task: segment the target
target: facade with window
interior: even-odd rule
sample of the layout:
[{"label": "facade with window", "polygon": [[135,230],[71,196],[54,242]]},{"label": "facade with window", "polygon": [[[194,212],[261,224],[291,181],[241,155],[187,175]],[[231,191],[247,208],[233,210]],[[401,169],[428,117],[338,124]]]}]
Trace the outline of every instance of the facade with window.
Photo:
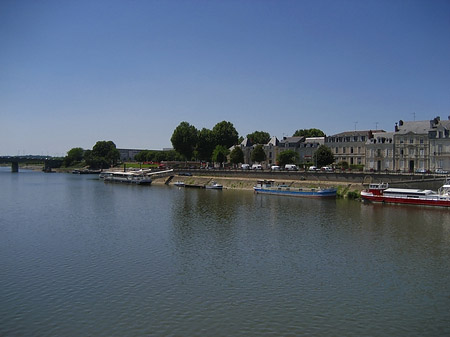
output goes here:
[{"label": "facade with window", "polygon": [[430,146],[430,170],[434,171],[438,169],[443,169],[448,171],[450,168],[450,119],[441,121],[439,117],[434,118],[436,119],[430,121],[430,129],[428,135]]},{"label": "facade with window", "polygon": [[366,161],[366,149],[365,149],[367,140],[373,137],[372,131],[353,131],[340,133],[330,136],[325,139],[325,145],[331,149],[335,158],[335,163],[346,162],[350,165],[365,165]]},{"label": "facade with window", "polygon": [[365,146],[366,148],[365,166],[365,170],[377,172],[384,171],[394,171],[394,132],[374,132],[373,137],[368,139]]},{"label": "facade with window", "polygon": [[419,121],[405,122],[401,121],[395,126],[394,145],[395,150],[394,157],[394,169],[403,172],[413,172],[417,170],[430,170],[430,162],[429,139],[428,135],[430,127],[430,121]]}]

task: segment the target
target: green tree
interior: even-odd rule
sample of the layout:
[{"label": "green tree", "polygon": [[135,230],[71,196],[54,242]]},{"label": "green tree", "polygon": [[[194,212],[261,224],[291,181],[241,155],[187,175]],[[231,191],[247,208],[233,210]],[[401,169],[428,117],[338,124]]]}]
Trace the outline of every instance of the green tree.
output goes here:
[{"label": "green tree", "polygon": [[349,163],[346,161],[342,161],[338,163],[337,166],[342,169],[348,169],[349,167]]},{"label": "green tree", "polygon": [[64,157],[64,164],[66,167],[71,165],[77,162],[81,162],[83,159],[84,155],[84,151],[82,148],[78,147],[74,148],[72,148],[72,149],[68,151],[66,157]]},{"label": "green tree", "polygon": [[240,146],[237,146],[231,151],[230,156],[230,161],[231,163],[236,164],[243,163],[244,161],[244,154]]},{"label": "green tree", "polygon": [[266,153],[265,153],[262,145],[260,144],[253,149],[253,150],[251,154],[251,158],[252,162],[255,162],[260,163],[266,160]]},{"label": "green tree", "polygon": [[300,129],[295,131],[293,135],[293,137],[298,137],[302,136],[307,137],[324,137],[325,135],[325,133],[319,129],[313,128],[309,129]]},{"label": "green tree", "polygon": [[277,159],[277,161],[280,166],[284,166],[287,164],[294,164],[298,161],[299,155],[298,153],[292,150],[287,150],[278,154]]},{"label": "green tree", "polygon": [[143,162],[148,161],[147,157],[150,151],[149,150],[146,150],[142,151],[135,155],[134,159],[139,162]]},{"label": "green tree", "polygon": [[316,163],[318,167],[320,167],[332,164],[334,161],[334,156],[331,150],[331,149],[324,145],[321,145],[314,154],[313,157],[314,163]]},{"label": "green tree", "polygon": [[120,154],[115,145],[113,141],[99,141],[94,145],[93,150],[88,152],[86,151],[84,155],[86,163],[92,168],[107,168],[114,165],[118,162],[120,158]]},{"label": "green tree", "polygon": [[212,131],[206,128],[201,129],[198,133],[197,147],[196,147],[198,159],[206,161],[210,161],[211,159],[212,154],[215,147],[215,142],[214,135]]},{"label": "green tree", "polygon": [[237,144],[238,140],[238,133],[231,122],[223,121],[218,123],[214,126],[212,130],[215,142],[215,145],[221,145],[227,148],[231,148],[230,147]]},{"label": "green tree", "polygon": [[171,138],[171,142],[175,150],[183,156],[187,160],[191,159],[195,148],[197,144],[198,137],[198,133],[197,129],[193,126],[186,122],[181,122],[174,131]]},{"label": "green tree", "polygon": [[215,162],[220,163],[224,163],[227,161],[227,157],[229,153],[229,150],[225,147],[221,145],[217,145],[214,150],[212,156],[212,160]]},{"label": "green tree", "polygon": [[262,131],[255,131],[252,133],[247,135],[247,138],[254,144],[267,144],[270,140],[270,134],[266,132]]}]

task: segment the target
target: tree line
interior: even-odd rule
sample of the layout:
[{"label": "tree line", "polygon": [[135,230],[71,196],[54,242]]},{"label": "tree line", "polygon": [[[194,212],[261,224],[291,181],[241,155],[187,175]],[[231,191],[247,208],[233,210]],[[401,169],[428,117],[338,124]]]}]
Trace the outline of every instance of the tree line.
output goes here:
[{"label": "tree line", "polygon": [[[224,163],[229,159],[232,164],[244,163],[244,153],[238,145],[230,152],[230,148],[242,142],[244,137],[240,137],[233,124],[227,121],[218,122],[212,129],[203,128],[199,130],[194,126],[183,120],[175,129],[170,139],[174,150],[167,151],[143,150],[135,156],[135,160],[142,162],[149,161],[171,161],[194,160],[209,162]],[[83,162],[91,168],[107,168],[118,164],[120,155],[113,141],[98,141],[91,150],[85,150],[79,147],[73,148],[68,151],[63,164],[67,167]],[[270,133],[263,131],[255,131],[246,136],[252,143],[256,145],[251,154],[251,161],[260,163],[267,159],[263,146],[270,141]],[[298,152],[287,150],[280,153],[277,158],[279,165],[294,163],[298,162]],[[318,137],[326,136],[320,129],[299,129],[294,132],[293,136]],[[321,154],[328,147],[324,149],[319,148],[318,157],[314,159],[317,163],[326,162],[322,165],[329,165],[331,151],[325,156]],[[325,161],[320,158],[328,156]]]}]

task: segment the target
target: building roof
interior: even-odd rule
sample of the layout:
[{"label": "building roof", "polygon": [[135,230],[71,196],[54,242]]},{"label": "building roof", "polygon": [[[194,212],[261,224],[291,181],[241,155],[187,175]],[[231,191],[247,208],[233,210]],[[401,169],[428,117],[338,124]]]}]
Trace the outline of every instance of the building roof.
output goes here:
[{"label": "building roof", "polygon": [[240,145],[244,147],[251,147],[253,145],[250,139],[246,137],[241,143]]},{"label": "building roof", "polygon": [[430,130],[430,121],[412,121],[406,122],[400,121],[396,134],[407,134],[411,133],[416,134],[427,134]]},{"label": "building roof", "polygon": [[299,136],[301,137],[283,137],[283,139],[279,142],[282,143],[299,143],[303,141],[304,141],[305,137],[303,136]]},{"label": "building roof", "polygon": [[270,140],[267,145],[279,146],[277,145],[279,145],[279,141],[276,136],[273,136]]},{"label": "building roof", "polygon": [[[372,130],[356,130],[354,131],[347,131],[333,135],[327,137],[329,138],[332,137],[339,137],[358,136],[366,136],[371,132],[375,132]],[[385,130],[375,130],[378,132],[382,132]]]}]

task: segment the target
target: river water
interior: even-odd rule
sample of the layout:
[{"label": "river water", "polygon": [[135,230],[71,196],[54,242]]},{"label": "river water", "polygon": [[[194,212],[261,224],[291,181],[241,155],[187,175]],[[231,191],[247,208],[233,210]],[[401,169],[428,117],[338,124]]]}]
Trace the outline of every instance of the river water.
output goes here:
[{"label": "river water", "polygon": [[8,167],[0,170],[0,336],[358,336],[450,336],[450,210],[441,208],[379,205],[343,200],[313,200],[274,196],[255,195],[250,191],[180,189],[169,186],[133,186],[105,183],[89,175],[51,174],[23,170],[13,175]]}]

